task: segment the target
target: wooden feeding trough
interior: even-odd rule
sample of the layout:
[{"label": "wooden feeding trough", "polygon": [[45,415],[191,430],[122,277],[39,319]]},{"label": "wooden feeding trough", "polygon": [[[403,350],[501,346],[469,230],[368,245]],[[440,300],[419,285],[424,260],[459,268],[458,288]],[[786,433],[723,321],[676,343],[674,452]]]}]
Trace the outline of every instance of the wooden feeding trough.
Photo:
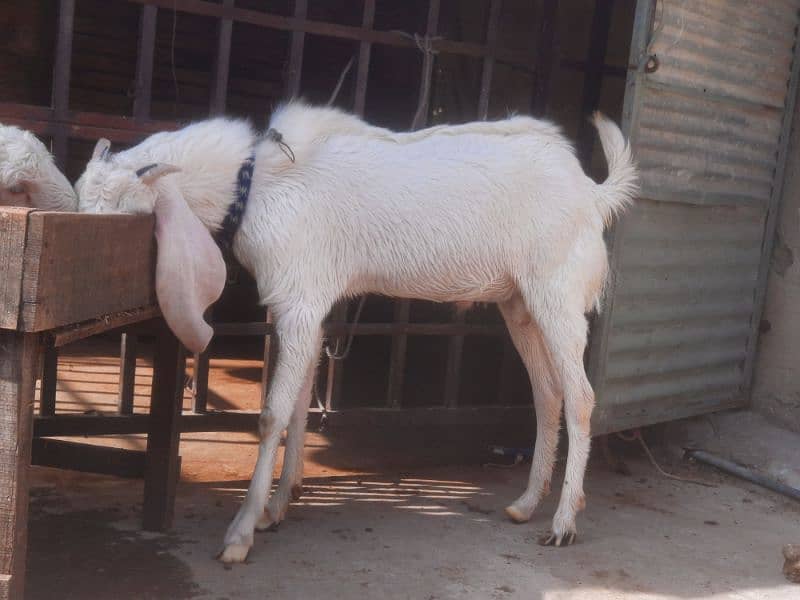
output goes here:
[{"label": "wooden feeding trough", "polygon": [[[0,497],[0,598],[21,598],[25,566],[28,499],[28,465],[32,462],[46,465],[134,477],[145,477],[143,527],[160,531],[170,526],[179,467],[178,448],[184,357],[178,342],[159,317],[154,290],[155,253],[152,216],[88,215],[41,212],[17,208],[0,208],[0,466],[0,486],[5,491]],[[34,417],[33,408],[40,363],[47,347],[57,347],[82,338],[125,326],[156,337],[150,415],[54,415]],[[132,429],[147,432],[147,450],[142,452],[45,439],[49,436],[126,432]]]}]

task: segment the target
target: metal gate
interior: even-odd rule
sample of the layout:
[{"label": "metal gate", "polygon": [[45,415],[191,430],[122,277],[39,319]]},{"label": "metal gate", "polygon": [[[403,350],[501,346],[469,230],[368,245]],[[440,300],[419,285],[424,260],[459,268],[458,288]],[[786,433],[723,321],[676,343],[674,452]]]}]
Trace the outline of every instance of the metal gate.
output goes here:
[{"label": "metal gate", "polygon": [[597,323],[589,365],[598,400],[594,426],[597,434],[742,405],[748,400],[759,327],[798,76],[797,42],[798,0],[702,0],[639,0],[631,49],[631,68],[627,85],[623,123],[633,144],[641,174],[641,197],[613,232],[611,243],[613,278],[605,311]]}]

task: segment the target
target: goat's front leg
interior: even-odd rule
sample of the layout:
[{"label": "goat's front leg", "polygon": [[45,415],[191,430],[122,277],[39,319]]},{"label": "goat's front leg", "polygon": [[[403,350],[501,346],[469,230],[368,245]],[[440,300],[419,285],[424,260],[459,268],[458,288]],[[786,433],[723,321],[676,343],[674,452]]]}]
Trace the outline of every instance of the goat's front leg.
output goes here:
[{"label": "goat's front leg", "polygon": [[296,309],[276,319],[276,331],[279,337],[279,352],[273,381],[267,400],[259,419],[260,442],[256,467],[245,499],[239,511],[228,529],[224,539],[224,548],[219,557],[222,562],[243,562],[252,546],[254,529],[264,510],[271,486],[274,466],[281,433],[288,425],[308,372],[315,364],[321,345],[321,327],[322,315]]},{"label": "goat's front leg", "polygon": [[297,400],[288,426],[282,471],[275,493],[270,498],[264,513],[256,525],[256,529],[260,531],[266,530],[272,525],[281,523],[286,515],[290,502],[298,500],[302,494],[303,460],[304,444],[311,392],[316,371],[317,363],[313,361],[307,372],[305,381],[300,394]]}]

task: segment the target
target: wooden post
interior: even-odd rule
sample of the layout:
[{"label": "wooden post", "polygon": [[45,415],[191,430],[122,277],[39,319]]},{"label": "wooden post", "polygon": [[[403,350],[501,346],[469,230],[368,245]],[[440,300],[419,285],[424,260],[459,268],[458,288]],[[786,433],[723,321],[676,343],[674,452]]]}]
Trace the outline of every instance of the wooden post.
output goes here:
[{"label": "wooden post", "polygon": [[55,414],[57,383],[57,372],[58,350],[48,343],[43,352],[43,361],[41,379],[40,403],[39,410],[41,416],[51,416]]},{"label": "wooden post", "polygon": [[120,365],[119,386],[118,413],[125,415],[133,414],[135,383],[135,374],[138,342],[138,338],[135,334],[124,333],[121,335],[120,350]]},{"label": "wooden post", "polygon": [[[291,33],[291,38],[285,94],[286,98],[293,98],[297,96],[300,90],[300,86],[304,48],[305,34],[303,31],[296,30]],[[307,14],[307,10],[308,0],[294,0],[294,18],[297,20],[305,21]]]},{"label": "wooden post", "polygon": [[75,5],[75,0],[60,0],[53,80],[52,103],[54,111],[53,118],[56,122],[53,138],[53,153],[57,165],[63,170],[66,163],[68,136],[68,130],[65,124],[68,114],[74,19]]},{"label": "wooden post", "polygon": [[535,77],[531,109],[534,116],[541,117],[547,115],[553,68],[559,57],[557,34],[557,27],[559,4],[559,0],[539,0],[540,12],[538,22],[536,63],[535,64]]},{"label": "wooden post", "polygon": [[143,529],[153,531],[164,531],[171,526],[174,510],[174,503],[179,472],[179,427],[183,394],[183,376],[185,369],[185,355],[178,341],[169,329],[162,322],[156,340],[153,365],[153,377],[144,489]]},{"label": "wooden post", "polygon": [[[217,52],[215,56],[213,82],[210,104],[210,112],[212,116],[224,113],[226,105],[229,74],[233,20],[229,15],[220,19],[218,33]],[[234,5],[234,0],[224,0],[223,4],[225,11],[229,14]]]},{"label": "wooden post", "polygon": [[200,414],[207,412],[208,384],[210,361],[209,349],[204,352],[193,356],[194,364],[192,384],[192,412]]},{"label": "wooden post", "polygon": [[28,471],[31,455],[33,408],[37,370],[39,362],[40,344],[39,334],[25,334],[0,329],[0,466],[0,490],[0,593],[0,600],[21,599],[23,595],[27,542],[28,484]]},{"label": "wooden post", "polygon": [[138,120],[147,120],[150,116],[152,89],[153,65],[156,37],[157,15],[158,8],[153,5],[143,5],[142,11],[137,59],[135,93],[133,107],[134,118]]}]

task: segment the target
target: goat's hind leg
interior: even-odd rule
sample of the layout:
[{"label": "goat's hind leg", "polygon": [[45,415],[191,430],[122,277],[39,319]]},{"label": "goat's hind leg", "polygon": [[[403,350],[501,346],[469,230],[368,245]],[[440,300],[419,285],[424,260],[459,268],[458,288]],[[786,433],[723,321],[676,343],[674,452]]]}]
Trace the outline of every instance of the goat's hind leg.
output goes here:
[{"label": "goat's hind leg", "polygon": [[222,562],[243,562],[252,546],[255,525],[263,514],[271,486],[277,450],[281,433],[288,425],[309,369],[315,364],[321,345],[321,323],[324,312],[320,315],[298,310],[276,319],[276,329],[280,342],[276,368],[266,405],[262,410],[259,420],[260,443],[255,470],[243,504],[227,531],[224,540],[224,548],[219,557]]},{"label": "goat's hind leg", "polygon": [[533,392],[537,426],[536,441],[527,490],[516,501],[505,509],[506,514],[514,521],[519,523],[528,521],[541,499],[550,492],[550,483],[556,456],[562,405],[562,395],[538,326],[532,318],[520,296],[516,296],[510,300],[498,306],[504,318],[512,340],[524,363],[529,375]]},{"label": "goat's hind leg", "polygon": [[575,540],[577,532],[575,523],[577,512],[585,508],[583,483],[590,447],[590,423],[594,400],[594,394],[585,372],[583,359],[588,327],[583,308],[575,299],[556,290],[543,286],[537,289],[522,289],[525,300],[541,329],[543,338],[562,387],[564,399],[564,411],[569,444],[562,494],[553,521],[551,533],[542,540],[544,545],[569,545]]}]

